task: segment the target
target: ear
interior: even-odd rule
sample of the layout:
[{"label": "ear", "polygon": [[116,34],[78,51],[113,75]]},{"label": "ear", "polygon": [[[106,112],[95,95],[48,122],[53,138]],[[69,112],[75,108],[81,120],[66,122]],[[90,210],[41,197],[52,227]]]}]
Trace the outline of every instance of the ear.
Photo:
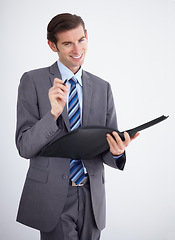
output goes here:
[{"label": "ear", "polygon": [[53,50],[51,51],[57,52],[58,51],[56,47],[55,43],[52,42],[48,40],[48,43],[49,47]]}]

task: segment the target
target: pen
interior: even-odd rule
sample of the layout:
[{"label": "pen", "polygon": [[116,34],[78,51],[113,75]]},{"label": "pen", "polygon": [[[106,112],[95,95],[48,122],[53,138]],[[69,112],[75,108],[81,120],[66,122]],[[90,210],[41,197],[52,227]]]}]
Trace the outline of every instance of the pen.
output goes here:
[{"label": "pen", "polygon": [[68,79],[66,79],[63,84],[64,86],[66,84],[67,80]]}]

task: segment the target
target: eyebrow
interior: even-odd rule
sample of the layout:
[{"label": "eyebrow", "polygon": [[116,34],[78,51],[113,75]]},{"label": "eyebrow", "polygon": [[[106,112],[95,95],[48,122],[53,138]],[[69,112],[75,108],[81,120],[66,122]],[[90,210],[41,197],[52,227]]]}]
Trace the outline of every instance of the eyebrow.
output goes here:
[{"label": "eyebrow", "polygon": [[[70,41],[66,41],[61,43],[64,45],[72,42]],[[79,41],[83,39],[87,37],[83,36],[77,41]]]}]

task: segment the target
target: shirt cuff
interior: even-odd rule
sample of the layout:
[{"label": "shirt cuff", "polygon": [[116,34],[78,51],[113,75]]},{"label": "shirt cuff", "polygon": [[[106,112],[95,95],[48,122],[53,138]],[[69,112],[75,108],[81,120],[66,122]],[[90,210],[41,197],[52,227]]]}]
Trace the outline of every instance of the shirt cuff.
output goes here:
[{"label": "shirt cuff", "polygon": [[123,155],[122,153],[121,155],[115,156],[112,157],[117,161],[120,157],[124,156]]}]

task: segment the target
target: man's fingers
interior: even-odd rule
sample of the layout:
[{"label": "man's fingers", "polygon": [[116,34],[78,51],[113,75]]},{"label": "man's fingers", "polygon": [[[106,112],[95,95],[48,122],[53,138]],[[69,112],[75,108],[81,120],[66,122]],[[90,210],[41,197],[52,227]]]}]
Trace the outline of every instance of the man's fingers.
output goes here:
[{"label": "man's fingers", "polygon": [[107,134],[107,139],[109,144],[110,142],[110,146],[111,145],[114,147],[116,143],[115,139],[109,134]]},{"label": "man's fingers", "polygon": [[67,82],[67,80],[64,81],[58,78],[54,78],[54,82],[53,85],[57,84],[61,84],[65,86]]},{"label": "man's fingers", "polygon": [[112,133],[114,137],[113,137],[109,134],[107,134],[107,140],[109,144],[110,148],[110,152],[111,151],[113,155],[119,155],[123,153],[124,151],[123,143],[121,139],[117,133],[115,132]]},{"label": "man's fingers", "polygon": [[112,135],[110,134],[105,135],[107,136],[108,145],[109,143],[111,153],[115,156],[116,155],[121,155],[125,150],[125,149],[133,139],[134,139],[140,134],[138,133],[137,133],[133,136],[135,137],[130,138],[129,134],[126,132],[124,132],[124,136],[125,140],[123,142],[122,140],[117,132],[113,131],[112,134],[114,136],[110,136]]},{"label": "man's fingers", "polygon": [[64,83],[63,80],[62,80],[58,78],[54,78],[54,85],[58,83],[62,83],[63,84]]},{"label": "man's fingers", "polygon": [[69,89],[68,85],[64,85],[62,80],[57,78],[55,78],[54,81],[53,87],[49,90],[53,91],[51,90],[55,91],[54,90],[61,93],[61,91],[65,92],[66,94],[69,90]]},{"label": "man's fingers", "polygon": [[117,132],[113,131],[112,134],[117,142],[118,142],[118,143],[123,141],[121,139]]},{"label": "man's fingers", "polygon": [[114,147],[116,147],[116,143],[117,143],[117,147],[121,149],[123,148],[123,142],[117,132],[113,131],[115,132],[112,132],[112,136],[113,135],[112,137],[109,133],[108,135],[111,143]]},{"label": "man's fingers", "polygon": [[53,86],[49,89],[49,98],[51,105],[51,112],[55,120],[56,120],[63,110],[64,107],[67,99],[67,96],[69,89],[68,85],[64,85],[62,80],[58,78],[56,78],[55,77]]},{"label": "man's fingers", "polygon": [[131,141],[129,134],[126,132],[124,132],[124,136],[125,140],[124,143],[125,141],[125,146],[128,146]]},{"label": "man's fingers", "polygon": [[138,131],[131,139],[131,141],[138,137],[140,134]]}]

